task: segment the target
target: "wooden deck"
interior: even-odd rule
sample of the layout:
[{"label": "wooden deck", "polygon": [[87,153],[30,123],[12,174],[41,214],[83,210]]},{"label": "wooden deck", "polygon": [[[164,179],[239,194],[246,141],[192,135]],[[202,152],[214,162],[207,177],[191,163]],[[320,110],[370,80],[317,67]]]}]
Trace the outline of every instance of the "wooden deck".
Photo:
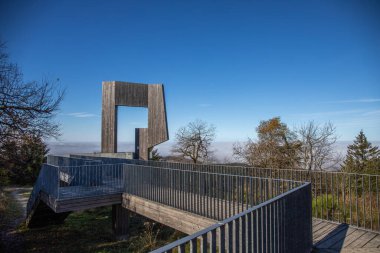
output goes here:
[{"label": "wooden deck", "polygon": [[365,230],[353,227],[345,224],[341,224],[324,220],[313,218],[313,236],[314,252],[323,253],[336,253],[340,252],[345,253],[355,252],[380,253],[380,234],[375,232]]},{"label": "wooden deck", "polygon": [[[114,193],[110,189],[109,194],[105,194],[101,196],[95,196],[81,189],[81,198],[70,199],[75,194],[68,194],[68,192],[62,191],[66,198],[56,202],[53,209],[57,212],[77,211],[95,207],[123,203],[123,206],[129,210],[186,233],[190,234],[212,225],[213,220],[168,206],[151,201],[128,194],[122,194]],[[342,252],[346,253],[353,252],[373,252],[380,253],[380,233],[365,230],[347,225],[315,218],[313,218],[313,242],[314,248],[313,252],[324,253],[335,253]],[[236,204],[235,212],[241,211],[242,206]],[[47,196],[43,196],[44,203],[49,203]],[[200,207],[206,203],[204,201],[200,201]],[[221,201],[209,201],[216,203]],[[175,225],[180,223],[180,227]],[[219,205],[225,205],[225,202]],[[71,189],[69,187],[65,190]]]},{"label": "wooden deck", "polygon": [[[380,234],[375,232],[365,230],[353,227],[346,224],[341,224],[320,219],[313,218],[313,244],[315,253],[361,252],[365,252],[369,253],[373,252],[380,253]],[[123,207],[139,214],[188,234],[190,234],[206,228],[217,221],[210,219],[168,206],[161,204],[128,194],[123,194]]]}]

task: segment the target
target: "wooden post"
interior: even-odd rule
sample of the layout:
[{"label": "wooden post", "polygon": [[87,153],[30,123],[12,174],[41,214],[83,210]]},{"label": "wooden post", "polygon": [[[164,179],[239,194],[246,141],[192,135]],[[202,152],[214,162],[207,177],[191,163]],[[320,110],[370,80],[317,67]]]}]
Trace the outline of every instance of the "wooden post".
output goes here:
[{"label": "wooden post", "polygon": [[115,204],[117,205],[112,205],[112,224],[113,230],[117,239],[120,240],[126,240],[127,238],[129,223],[129,219],[130,211],[125,208],[123,208],[121,204]]}]

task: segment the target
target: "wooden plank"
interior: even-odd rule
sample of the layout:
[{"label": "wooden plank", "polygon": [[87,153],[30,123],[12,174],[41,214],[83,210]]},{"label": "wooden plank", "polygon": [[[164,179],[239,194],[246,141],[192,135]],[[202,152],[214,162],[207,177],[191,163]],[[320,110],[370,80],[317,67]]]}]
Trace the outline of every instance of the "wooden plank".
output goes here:
[{"label": "wooden plank", "polygon": [[335,234],[329,236],[318,242],[318,243],[314,245],[319,248],[329,248],[331,247],[338,242],[343,241],[345,237],[347,237],[349,234],[354,232],[356,230],[352,229],[350,230],[348,225],[344,226],[346,227],[340,227],[339,230],[337,230]]},{"label": "wooden plank", "polygon": [[112,205],[117,204],[121,204],[121,194],[114,194],[112,195],[107,195],[95,197],[89,197],[85,198],[75,199],[60,200],[56,201],[56,212],[78,211],[97,207]]},{"label": "wooden plank", "polygon": [[363,248],[380,248],[380,234],[377,234],[376,237],[375,237],[366,244],[365,244]]},{"label": "wooden plank", "polygon": [[331,223],[324,221],[320,223],[315,226],[313,226],[313,232],[314,236],[319,230],[326,228],[327,225],[331,224]]},{"label": "wooden plank", "polygon": [[[188,213],[188,212],[171,207],[164,205],[142,198],[128,194],[124,194],[123,197],[123,201],[124,205],[129,205],[131,209],[138,205],[150,211],[156,212],[160,212],[166,215],[170,215],[174,212],[177,212],[177,215],[180,215],[184,213]],[[195,221],[193,216],[186,216],[186,215],[181,218],[185,221],[199,225],[203,225],[202,224],[211,222],[211,221],[215,223],[216,221],[197,215],[197,219]],[[163,206],[169,208],[162,208]]]},{"label": "wooden plank", "polygon": [[377,248],[342,248],[344,249],[337,251],[340,253],[379,253],[379,249]]},{"label": "wooden plank", "polygon": [[313,241],[314,243],[318,242],[326,237],[328,237],[329,233],[333,232],[337,227],[337,225],[335,224],[327,224],[324,228],[320,229],[314,236],[313,234]]},{"label": "wooden plank", "polygon": [[71,206],[84,206],[84,207],[89,204],[96,203],[121,203],[121,198],[104,198],[100,199],[100,198],[98,199],[83,199],[83,201],[81,202],[72,202],[65,200],[67,201],[57,201],[56,208],[57,208],[57,212],[59,212],[59,208],[68,208]]},{"label": "wooden plank", "polygon": [[122,194],[120,193],[116,193],[118,194],[113,194],[97,196],[87,196],[79,198],[69,199],[59,199],[55,202],[61,203],[59,204],[72,203],[80,203],[88,201],[92,202],[93,201],[101,200],[106,199],[119,199],[121,203],[122,198]]},{"label": "wooden plank", "polygon": [[336,227],[333,224],[329,223],[322,223],[324,224],[319,224],[318,228],[315,232],[313,229],[313,238],[317,238],[318,237],[322,234],[325,234],[325,231],[333,227]]},{"label": "wooden plank", "polygon": [[361,248],[366,244],[372,240],[372,239],[376,237],[376,234],[370,232],[366,232],[356,240],[352,242],[352,243],[347,246],[350,248]]},{"label": "wooden plank", "polygon": [[190,234],[197,232],[216,223],[215,220],[208,219],[201,216],[197,215],[191,213],[167,206],[151,201],[138,197],[128,194],[123,194],[123,207],[128,209],[139,214],[149,218],[180,231],[185,233]]},{"label": "wooden plank", "polygon": [[104,201],[106,202],[94,203],[89,203],[85,205],[71,206],[69,207],[59,208],[59,213],[63,212],[74,211],[81,211],[94,208],[105,206],[109,206],[115,204],[120,204],[120,202],[116,202],[108,201],[109,202]]},{"label": "wooden plank", "polygon": [[323,221],[319,219],[313,218],[312,220],[312,224],[313,228],[322,223]]},{"label": "wooden plank", "polygon": [[348,247],[348,245],[349,245],[354,241],[365,233],[365,231],[356,229],[353,230],[355,231],[351,233],[343,239],[343,242],[338,242],[331,246],[331,248],[337,248],[339,249]]}]

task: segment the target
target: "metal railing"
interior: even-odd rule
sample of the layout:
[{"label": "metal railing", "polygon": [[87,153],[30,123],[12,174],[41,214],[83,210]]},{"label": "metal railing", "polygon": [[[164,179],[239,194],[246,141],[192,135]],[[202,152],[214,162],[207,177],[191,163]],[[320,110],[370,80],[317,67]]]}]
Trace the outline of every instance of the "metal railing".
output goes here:
[{"label": "metal railing", "polygon": [[42,190],[57,199],[72,198],[81,198],[89,196],[118,193],[124,192],[212,219],[221,221],[208,228],[157,250],[154,252],[170,252],[174,248],[178,248],[183,253],[186,247],[190,247],[190,252],[197,252],[198,242],[197,238],[201,238],[199,245],[203,252],[269,252],[310,252],[312,244],[311,194],[311,184],[298,181],[270,178],[262,178],[249,176],[206,172],[192,170],[157,167],[121,163],[109,164],[99,164],[93,165],[69,166],[56,167],[49,165],[44,165],[35,186],[36,191]]},{"label": "metal railing", "polygon": [[310,183],[306,183],[291,190],[224,220],[198,232],[169,244],[151,252],[155,253],[172,252],[176,248],[179,252],[184,253],[188,249],[192,252],[280,252],[310,252],[312,247],[311,210],[311,204]]},{"label": "metal railing", "polygon": [[375,175],[352,173],[325,171],[312,171],[302,170],[261,168],[241,166],[231,166],[223,165],[183,163],[159,161],[149,161],[125,159],[106,158],[87,156],[77,156],[84,158],[100,160],[107,163],[125,163],[176,169],[188,171],[199,171],[212,173],[216,173],[280,179],[294,180],[312,183],[312,200],[313,216],[317,218],[344,223],[371,230],[380,231],[380,175]]},{"label": "metal railing", "polygon": [[61,156],[52,155],[48,155],[47,158],[47,164],[53,165],[56,166],[72,166],[91,165],[101,164],[104,163],[100,160],[92,159],[81,158],[77,158]]},{"label": "metal railing", "polygon": [[251,207],[259,204],[301,185],[301,182],[278,179],[259,178],[244,176],[191,171],[136,165],[129,165],[125,164],[125,180],[126,187],[125,192],[147,199],[212,219],[217,220],[222,220],[237,214]]},{"label": "metal railing", "polygon": [[51,196],[55,198],[59,197],[58,196],[58,167],[56,166],[51,165],[47,164],[43,164],[41,168],[40,172],[34,186],[27,203],[27,216],[29,215],[41,191],[43,191],[47,193]]},{"label": "metal railing", "polygon": [[58,167],[59,183],[57,190],[58,194],[56,200],[79,198],[94,196],[106,195],[119,193],[123,193],[125,190],[125,168],[124,164],[111,164],[109,165],[101,164],[95,165],[67,166]]}]

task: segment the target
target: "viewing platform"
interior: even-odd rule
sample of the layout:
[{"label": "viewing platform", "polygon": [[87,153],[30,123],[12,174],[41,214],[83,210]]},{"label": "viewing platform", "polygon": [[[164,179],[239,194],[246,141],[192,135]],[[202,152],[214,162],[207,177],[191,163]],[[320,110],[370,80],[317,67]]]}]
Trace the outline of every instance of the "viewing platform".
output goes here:
[{"label": "viewing platform", "polygon": [[255,172],[253,168],[223,166],[219,165],[199,166],[188,164],[159,162],[77,155],[70,157],[49,156],[48,163],[43,166],[28,203],[28,225],[32,227],[61,223],[72,212],[96,207],[113,205],[113,227],[117,236],[124,237],[128,232],[128,222],[129,212],[133,212],[190,235],[153,252],[168,252],[177,247],[181,253],[187,248],[192,252],[253,252],[337,252],[379,252],[380,238],[378,231],[359,228],[315,217],[318,212],[313,211],[313,207],[319,209],[318,201],[313,201],[315,190],[312,183],[299,175],[291,175],[299,178],[286,178],[287,174],[285,170],[280,179],[281,172],[272,171],[271,176],[261,171],[259,177],[247,174]]}]

